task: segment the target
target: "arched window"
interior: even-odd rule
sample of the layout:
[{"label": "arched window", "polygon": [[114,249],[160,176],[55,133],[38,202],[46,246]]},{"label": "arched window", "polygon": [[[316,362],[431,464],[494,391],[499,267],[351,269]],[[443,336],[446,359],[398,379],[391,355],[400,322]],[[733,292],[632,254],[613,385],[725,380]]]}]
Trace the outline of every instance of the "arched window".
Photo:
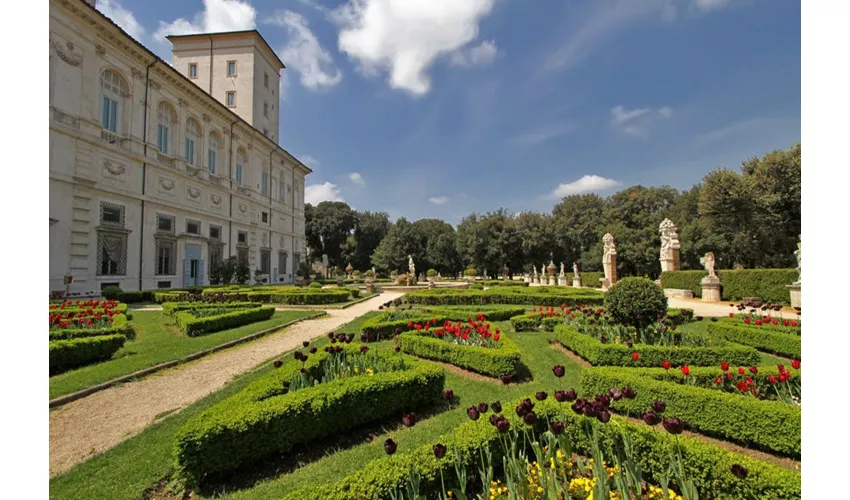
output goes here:
[{"label": "arched window", "polygon": [[102,74],[100,79],[102,96],[101,103],[102,107],[101,112],[102,120],[102,124],[104,128],[114,133],[119,133],[120,129],[121,113],[120,104],[129,93],[127,84],[121,76],[114,71],[107,69]]},{"label": "arched window", "polygon": [[237,184],[241,185],[243,182],[243,169],[247,162],[247,155],[243,149],[239,148],[237,151],[236,164],[235,173],[234,173]]},{"label": "arched window", "polygon": [[188,118],[186,124],[186,129],[185,146],[184,157],[187,163],[191,165],[195,165],[195,146],[199,141],[199,139],[202,135],[199,123],[194,118]]},{"label": "arched window", "polygon": [[158,117],[157,142],[158,150],[164,154],[169,154],[171,133],[171,126],[176,120],[176,114],[172,106],[165,101],[159,103],[157,117]]},{"label": "arched window", "polygon": [[208,168],[210,173],[215,174],[217,173],[217,161],[222,143],[219,134],[212,130],[209,135],[208,152]]}]

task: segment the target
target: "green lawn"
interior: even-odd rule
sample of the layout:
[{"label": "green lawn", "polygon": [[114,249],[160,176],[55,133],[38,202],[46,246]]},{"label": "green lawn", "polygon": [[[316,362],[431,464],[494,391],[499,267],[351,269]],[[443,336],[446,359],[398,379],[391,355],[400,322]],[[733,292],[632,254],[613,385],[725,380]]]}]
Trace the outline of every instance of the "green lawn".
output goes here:
[{"label": "green lawn", "polygon": [[[287,459],[267,459],[251,473],[238,474],[225,484],[210,484],[198,493],[198,498],[261,499],[276,498],[303,487],[337,481],[365,466],[370,460],[385,456],[383,441],[389,436],[398,442],[398,453],[407,453],[426,443],[433,443],[467,419],[466,408],[480,402],[500,401],[505,405],[516,398],[530,396],[542,389],[551,395],[555,390],[577,388],[581,369],[563,354],[549,345],[552,333],[509,333],[509,321],[494,324],[519,344],[522,352],[522,362],[530,371],[520,383],[507,385],[447,373],[446,388],[452,388],[459,402],[453,410],[444,405],[420,414],[421,421],[411,428],[405,428],[399,420],[355,430],[338,439],[313,443],[287,454]],[[74,499],[100,498],[121,499],[139,498],[145,489],[173,472],[174,462],[172,453],[175,433],[189,418],[238,391],[273,368],[267,365],[255,372],[241,377],[222,390],[198,402],[107,452],[77,466],[66,473],[50,481],[51,498]],[[359,327],[366,318],[378,312],[372,312],[336,329],[341,333],[359,333]],[[559,381],[550,370],[556,363],[566,366],[566,375]],[[393,341],[369,344],[371,348],[392,349]],[[326,336],[314,343],[320,348],[329,341]],[[692,328],[701,329],[696,323]]]},{"label": "green lawn", "polygon": [[188,337],[173,326],[173,320],[158,311],[133,311],[132,323],[136,332],[136,337],[116,353],[111,360],[69,371],[50,378],[49,395],[50,399],[77,391],[164,362],[181,358],[199,351],[313,314],[318,311],[294,311],[278,311],[268,320],[247,325],[237,328],[197,337]]}]

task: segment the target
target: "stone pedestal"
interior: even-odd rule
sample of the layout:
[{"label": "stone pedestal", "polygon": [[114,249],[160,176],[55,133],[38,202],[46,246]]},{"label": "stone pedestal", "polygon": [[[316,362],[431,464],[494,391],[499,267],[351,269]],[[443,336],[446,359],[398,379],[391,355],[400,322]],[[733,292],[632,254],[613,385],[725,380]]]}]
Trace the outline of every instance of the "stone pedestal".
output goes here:
[{"label": "stone pedestal", "polygon": [[432,278],[433,279],[429,279],[428,282],[429,283],[428,288],[432,288],[430,289],[436,288],[436,283],[434,279]]},{"label": "stone pedestal", "polygon": [[715,276],[707,276],[701,280],[702,297],[702,301],[707,302],[721,302],[721,286],[720,279]]},{"label": "stone pedestal", "polygon": [[601,287],[603,291],[607,291],[610,288],[611,284],[609,279],[603,277],[599,279],[601,283]]},{"label": "stone pedestal", "polygon": [[531,277],[529,275],[525,275],[523,278],[523,281],[527,283],[531,283]]},{"label": "stone pedestal", "polygon": [[797,307],[801,307],[801,283],[793,283],[793,284],[785,286],[789,289],[790,293],[791,306],[796,308]]},{"label": "stone pedestal", "polygon": [[581,278],[579,277],[573,277],[572,282],[572,286],[576,288],[580,288],[582,287]]},{"label": "stone pedestal", "polygon": [[565,275],[559,275],[558,278],[558,286],[567,286],[567,279]]},{"label": "stone pedestal", "polygon": [[680,251],[677,247],[671,250],[672,256],[660,259],[661,267],[662,272],[667,271],[676,271],[680,270]]},{"label": "stone pedestal", "polygon": [[375,292],[375,288],[374,283],[370,282],[367,282],[366,285],[366,292],[367,294],[371,294]]}]

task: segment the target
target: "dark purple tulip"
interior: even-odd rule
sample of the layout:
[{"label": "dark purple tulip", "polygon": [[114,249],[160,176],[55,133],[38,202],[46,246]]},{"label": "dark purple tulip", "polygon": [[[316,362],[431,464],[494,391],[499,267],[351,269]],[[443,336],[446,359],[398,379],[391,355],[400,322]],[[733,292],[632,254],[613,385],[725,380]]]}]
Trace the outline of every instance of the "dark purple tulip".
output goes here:
[{"label": "dark purple tulip", "polygon": [[397,443],[390,438],[388,438],[385,442],[384,446],[385,452],[389,455],[391,455],[395,453],[397,449]]},{"label": "dark purple tulip", "polygon": [[361,345],[360,348],[361,353],[366,353],[369,349],[369,347],[365,345]]},{"label": "dark purple tulip", "polygon": [[563,377],[565,374],[565,367],[562,365],[555,365],[552,370],[554,375],[559,378]]},{"label": "dark purple tulip", "polygon": [[608,407],[610,403],[610,399],[607,395],[601,394],[596,396],[595,400],[601,407],[606,408]]},{"label": "dark purple tulip", "polygon": [[317,352],[317,348],[316,347],[312,347],[309,352],[312,354],[315,354]]},{"label": "dark purple tulip", "polygon": [[599,412],[599,408],[596,405],[592,404],[586,404],[583,409],[585,415],[589,417],[593,418],[597,416]]},{"label": "dark purple tulip", "polygon": [[347,337],[345,342],[350,344],[352,341],[354,337],[354,334],[349,334]]},{"label": "dark purple tulip", "polygon": [[395,352],[400,352],[400,347],[398,346],[397,345],[394,349]]},{"label": "dark purple tulip", "polygon": [[543,391],[540,391],[535,394],[535,398],[539,401],[543,401],[547,398],[548,394],[547,393]]},{"label": "dark purple tulip", "polygon": [[741,480],[745,479],[748,475],[748,470],[743,466],[739,464],[735,464],[731,466],[731,473]]},{"label": "dark purple tulip", "polygon": [[553,396],[556,401],[560,403],[567,401],[566,396],[566,392],[564,391],[556,391]]},{"label": "dark purple tulip", "polygon": [[335,335],[335,333],[334,332],[330,332],[326,335],[328,335],[329,339],[333,339]]},{"label": "dark purple tulip", "polygon": [[331,347],[329,346],[325,346],[324,349],[325,352],[329,352],[331,351]]},{"label": "dark purple tulip", "polygon": [[627,399],[633,399],[637,396],[636,395],[635,391],[630,387],[626,386],[621,389],[622,396]]},{"label": "dark purple tulip", "polygon": [[510,428],[510,424],[508,420],[504,418],[500,418],[496,424],[497,430],[501,433],[507,432]]},{"label": "dark purple tulip", "polygon": [[577,414],[579,414],[579,415],[584,413],[584,408],[585,404],[583,400],[576,400],[571,406],[572,410]]},{"label": "dark purple tulip", "polygon": [[610,419],[611,417],[611,413],[607,410],[602,410],[598,413],[597,417],[599,421],[603,423],[607,423]]},{"label": "dark purple tulip", "polygon": [[502,375],[501,378],[502,383],[506,385],[510,383],[512,380],[512,376],[510,375]]},{"label": "dark purple tulip", "polygon": [[658,400],[654,402],[653,402],[651,406],[652,406],[653,410],[658,413],[662,413],[664,412],[666,408],[666,404],[664,400]]},{"label": "dark purple tulip", "polygon": [[575,401],[577,398],[577,394],[575,390],[576,389],[570,389],[564,392],[564,394],[567,402],[568,401]]},{"label": "dark purple tulip", "polygon": [[280,359],[274,361],[274,366],[275,368],[279,368],[281,367],[283,363]]},{"label": "dark purple tulip", "polygon": [[402,420],[405,426],[410,427],[414,426],[416,423],[416,417],[415,413],[412,412],[407,414],[403,415]]},{"label": "dark purple tulip", "polygon": [[485,402],[480,402],[478,406],[478,409],[480,413],[486,413],[488,410],[488,404]]},{"label": "dark purple tulip", "polygon": [[606,336],[602,335],[600,338],[601,343],[606,344],[608,340]]},{"label": "dark purple tulip", "polygon": [[655,413],[651,411],[647,411],[643,416],[644,421],[647,425],[654,426],[658,424],[661,418]]},{"label": "dark purple tulip", "polygon": [[621,391],[617,391],[615,390],[611,396],[614,401],[617,401],[623,397],[623,393]]},{"label": "dark purple tulip", "polygon": [[369,339],[369,337],[367,333],[362,333],[360,336],[360,341],[363,342],[367,342]]},{"label": "dark purple tulip", "polygon": [[452,389],[445,389],[443,392],[443,396],[445,400],[449,400],[450,401],[454,398],[454,394]]},{"label": "dark purple tulip", "polygon": [[502,418],[501,416],[494,413],[490,415],[489,420],[490,424],[495,426],[501,417]]},{"label": "dark purple tulip", "polygon": [[532,425],[536,422],[537,418],[536,414],[532,411],[530,411],[522,416],[523,420],[527,425]]},{"label": "dark purple tulip", "polygon": [[680,434],[683,430],[683,424],[681,420],[677,418],[672,418],[668,419],[663,419],[662,424],[667,431],[668,432],[675,435]]},{"label": "dark purple tulip", "polygon": [[501,413],[502,409],[502,407],[501,403],[497,401],[498,402],[494,402],[490,405],[493,412],[497,413]]},{"label": "dark purple tulip", "polygon": [[337,340],[334,336],[333,339],[332,337],[330,341],[333,345],[334,344],[338,341]]},{"label": "dark purple tulip", "polygon": [[550,431],[555,435],[559,435],[564,432],[565,426],[563,422],[562,422],[552,422],[550,425]]},{"label": "dark purple tulip", "polygon": [[438,443],[434,445],[433,450],[434,454],[436,458],[440,459],[444,457],[447,450],[446,446]]},{"label": "dark purple tulip", "polygon": [[473,406],[467,409],[467,414],[470,419],[474,421],[478,420],[478,419],[480,415],[478,410],[477,407]]},{"label": "dark purple tulip", "polygon": [[304,348],[309,347],[310,343],[309,341],[303,341],[302,344]]},{"label": "dark purple tulip", "polygon": [[626,343],[629,348],[632,348],[633,346],[632,340],[631,342],[630,340],[626,342]]},{"label": "dark purple tulip", "polygon": [[399,334],[401,330],[399,329],[401,328],[395,328],[394,332],[397,336]]}]

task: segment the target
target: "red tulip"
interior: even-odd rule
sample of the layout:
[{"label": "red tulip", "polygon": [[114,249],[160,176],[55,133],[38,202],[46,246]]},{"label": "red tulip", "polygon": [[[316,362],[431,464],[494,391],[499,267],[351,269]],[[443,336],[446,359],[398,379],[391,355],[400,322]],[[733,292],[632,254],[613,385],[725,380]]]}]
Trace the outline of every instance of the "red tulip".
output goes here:
[{"label": "red tulip", "polygon": [[769,383],[774,384],[778,381],[777,380],[775,376],[771,375],[768,378]]},{"label": "red tulip", "polygon": [[689,367],[686,365],[681,367],[681,372],[684,374],[682,375],[688,376],[690,373]]},{"label": "red tulip", "polygon": [[729,318],[733,318],[734,317],[734,313],[729,312],[731,313],[729,313]]},{"label": "red tulip", "polygon": [[774,325],[778,325],[779,324],[779,320],[778,319],[774,319],[773,322]]},{"label": "red tulip", "polygon": [[794,369],[799,370],[801,365],[800,360],[792,360],[791,364]]},{"label": "red tulip", "polygon": [[790,322],[789,320],[784,320],[783,325],[784,326],[789,326]]},{"label": "red tulip", "polygon": [[749,389],[745,383],[744,381],[741,381],[737,383],[736,386],[741,392],[747,392],[750,390]]},{"label": "red tulip", "polygon": [[744,320],[745,323],[748,324],[751,322],[751,318],[750,317],[746,317]]},{"label": "red tulip", "polygon": [[635,361],[637,361],[639,358],[639,353],[637,352],[633,352],[631,355],[632,359]]},{"label": "red tulip", "polygon": [[795,321],[792,321],[791,324],[792,327],[797,327],[798,325],[799,324]]},{"label": "red tulip", "polygon": [[739,374],[742,375],[745,373],[745,369],[743,367],[739,367],[738,370]]},{"label": "red tulip", "polygon": [[718,377],[714,379],[714,382],[716,385],[720,385],[722,382],[722,378]]},{"label": "red tulip", "polygon": [[758,372],[758,370],[756,366],[751,366],[749,369],[749,371],[753,374],[757,374]]},{"label": "red tulip", "polygon": [[671,363],[668,361],[664,361],[662,362],[662,366],[665,370],[669,370],[671,367]]},{"label": "red tulip", "polygon": [[757,321],[756,319],[756,325],[760,325],[758,326],[762,325],[762,320],[758,319]]},{"label": "red tulip", "polygon": [[721,368],[723,371],[727,371],[729,369],[729,365],[728,363],[724,361],[725,362],[721,362]]}]

